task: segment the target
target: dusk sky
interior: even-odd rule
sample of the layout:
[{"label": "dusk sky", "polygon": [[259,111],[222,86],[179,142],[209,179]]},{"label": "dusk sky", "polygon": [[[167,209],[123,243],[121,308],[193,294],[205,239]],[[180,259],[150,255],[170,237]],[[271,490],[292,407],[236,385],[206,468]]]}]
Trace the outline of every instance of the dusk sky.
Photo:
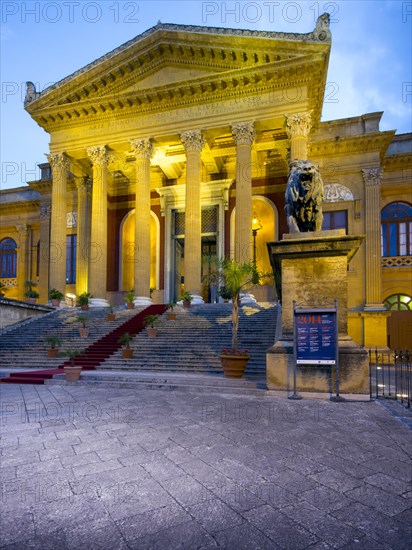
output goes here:
[{"label": "dusk sky", "polygon": [[1,7],[1,79],[2,89],[1,112],[1,137],[2,189],[17,187],[39,177],[38,163],[46,162],[49,135],[24,111],[25,81],[33,81],[39,91],[67,76],[161,21],[171,23],[305,33],[313,30],[318,16],[327,10],[331,15],[332,46],[322,120],[328,120],[356,116],[370,112],[384,111],[380,130],[395,130],[399,133],[411,132],[412,126],[412,62],[411,58],[412,2],[396,1],[291,2],[251,1],[246,2],[162,1],[65,1],[28,1],[24,2],[3,0]]}]

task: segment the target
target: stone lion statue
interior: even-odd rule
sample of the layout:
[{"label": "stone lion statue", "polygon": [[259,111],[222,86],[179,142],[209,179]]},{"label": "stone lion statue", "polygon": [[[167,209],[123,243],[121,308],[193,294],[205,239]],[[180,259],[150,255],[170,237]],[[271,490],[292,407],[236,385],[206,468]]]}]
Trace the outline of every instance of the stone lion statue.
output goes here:
[{"label": "stone lion statue", "polygon": [[318,169],[311,161],[295,160],[290,163],[290,169],[285,196],[285,210],[290,233],[306,232],[311,231],[320,231],[322,227],[323,216],[322,211],[323,192],[324,194],[323,182]]}]

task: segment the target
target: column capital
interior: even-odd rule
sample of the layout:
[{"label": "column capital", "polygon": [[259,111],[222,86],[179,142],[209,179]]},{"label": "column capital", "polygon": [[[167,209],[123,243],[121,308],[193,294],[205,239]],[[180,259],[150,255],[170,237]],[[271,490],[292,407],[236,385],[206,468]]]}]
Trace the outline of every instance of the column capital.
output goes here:
[{"label": "column capital", "polygon": [[39,216],[40,214],[40,220],[49,220],[51,216],[51,204],[44,204],[40,205]]},{"label": "column capital", "polygon": [[85,176],[81,178],[76,178],[75,182],[78,193],[89,194],[91,193],[92,187],[92,182],[90,176]]},{"label": "column capital", "polygon": [[47,155],[47,159],[50,165],[51,165],[52,171],[57,170],[61,171],[70,169],[69,168],[69,160],[65,152],[60,152],[62,153],[51,153]]},{"label": "column capital", "polygon": [[236,145],[252,145],[255,138],[256,134],[253,122],[238,122],[240,123],[235,123],[231,125],[232,132]]},{"label": "column capital", "polygon": [[102,146],[95,146],[87,148],[87,153],[93,164],[94,165],[107,166],[109,159],[109,153],[106,144]]},{"label": "column capital", "polygon": [[362,169],[362,173],[364,180],[364,182],[367,187],[372,186],[378,186],[381,184],[381,180],[383,172],[383,170],[379,167],[373,167],[366,169]]},{"label": "column capital", "polygon": [[30,234],[31,229],[32,229],[30,225],[24,224],[20,224],[15,226],[19,234],[20,239],[21,238],[28,237]]},{"label": "column capital", "polygon": [[304,137],[308,137],[311,127],[311,116],[310,112],[305,112],[303,113],[299,113],[288,115],[286,115],[286,131],[288,135],[289,139],[300,136]]},{"label": "column capital", "polygon": [[181,133],[180,137],[185,149],[186,153],[192,152],[196,152],[200,153],[205,143],[205,141],[200,130],[192,130]]},{"label": "column capital", "polygon": [[153,154],[154,148],[153,144],[151,139],[130,139],[131,149],[134,154],[136,159],[151,159]]}]

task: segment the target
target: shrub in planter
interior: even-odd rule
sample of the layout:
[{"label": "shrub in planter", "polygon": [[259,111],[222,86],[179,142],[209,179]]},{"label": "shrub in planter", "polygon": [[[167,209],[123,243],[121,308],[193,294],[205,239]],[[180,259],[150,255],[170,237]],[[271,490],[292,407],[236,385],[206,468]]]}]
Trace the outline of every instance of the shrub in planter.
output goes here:
[{"label": "shrub in planter", "polygon": [[185,291],[179,299],[183,301],[183,305],[185,308],[189,308],[193,297],[188,291]]},{"label": "shrub in planter", "polygon": [[91,297],[92,299],[93,295],[87,292],[84,292],[78,296],[77,301],[77,305],[78,307],[79,305],[82,310],[88,310],[89,308],[89,302]]},{"label": "shrub in planter", "polygon": [[160,321],[160,316],[156,314],[151,314],[153,315],[147,315],[144,319],[144,324],[147,330],[148,336],[151,337],[155,337],[157,334],[157,327]]},{"label": "shrub in planter", "polygon": [[129,291],[125,296],[125,300],[127,304],[128,309],[134,309],[134,300],[136,297],[133,291]]},{"label": "shrub in planter", "polygon": [[64,294],[58,290],[54,288],[51,288],[49,292],[49,297],[53,306],[57,307],[59,306],[61,301],[64,297]]},{"label": "shrub in planter", "polygon": [[45,342],[49,344],[51,346],[48,350],[48,356],[53,358],[57,357],[58,353],[58,349],[61,344],[61,339],[56,335],[51,335],[46,338],[45,337]]},{"label": "shrub in planter", "polygon": [[37,285],[37,283],[31,280],[26,280],[24,284],[25,288],[27,288],[26,292],[24,294],[27,299],[27,302],[31,303],[35,303],[36,301],[39,297],[39,293],[32,288]]},{"label": "shrub in planter", "polygon": [[123,358],[129,359],[133,357],[133,351],[130,347],[130,343],[133,338],[128,332],[126,332],[119,338],[118,342],[124,346],[122,353]]}]

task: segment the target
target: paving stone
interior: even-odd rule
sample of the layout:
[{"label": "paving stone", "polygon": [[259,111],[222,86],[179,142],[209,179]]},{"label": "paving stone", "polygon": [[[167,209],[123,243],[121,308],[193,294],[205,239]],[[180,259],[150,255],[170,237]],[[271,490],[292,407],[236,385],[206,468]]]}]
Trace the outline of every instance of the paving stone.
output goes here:
[{"label": "paving stone", "polygon": [[365,485],[346,492],[346,495],[354,500],[380,511],[389,516],[393,516],[407,509],[409,505],[407,501],[401,497],[395,496],[377,487],[365,484]]},{"label": "paving stone", "polygon": [[301,494],[302,498],[321,510],[330,511],[336,510],[350,504],[351,503],[351,499],[344,495],[334,490],[324,486],[320,486],[316,488],[306,491]]},{"label": "paving stone", "polygon": [[225,529],[232,526],[241,524],[245,521],[243,517],[237,513],[219,499],[212,499],[198,504],[187,507],[188,513],[207,531],[211,533],[217,531]]},{"label": "paving stone", "polygon": [[189,506],[215,498],[214,494],[203,485],[197,481],[191,476],[187,475],[165,480],[161,482],[162,487],[180,504],[185,507]]},{"label": "paving stone", "polygon": [[401,480],[383,473],[379,473],[366,477],[364,481],[374,486],[382,489],[395,495],[401,495],[407,493],[411,490],[412,486],[412,479],[408,482],[404,480]]},{"label": "paving stone", "polygon": [[29,512],[17,513],[15,511],[11,512],[5,512],[3,510],[0,517],[0,544],[4,544],[6,541],[10,543],[18,543],[22,546],[24,540],[35,536],[35,529],[33,517],[33,514]]},{"label": "paving stone", "polygon": [[362,486],[362,481],[346,474],[330,468],[325,468],[325,469],[317,473],[310,475],[309,477],[323,485],[324,485],[339,492],[345,492],[356,487]]},{"label": "paving stone", "polygon": [[180,467],[176,465],[170,460],[164,456],[158,460],[154,460],[143,464],[143,468],[154,478],[159,481],[165,480],[182,476],[185,472]]},{"label": "paving stone", "polygon": [[100,550],[105,549],[128,550],[128,546],[122,534],[113,520],[107,517],[103,519],[100,518],[95,520],[84,522],[80,522],[74,527],[64,530],[66,543],[69,550]]},{"label": "paving stone", "polygon": [[275,510],[270,505],[265,505],[248,511],[243,514],[246,519],[271,539],[276,544],[281,548],[285,550],[298,550],[303,549],[318,541],[317,537],[279,511]]},{"label": "paving stone", "polygon": [[325,516],[324,518],[316,520],[309,526],[306,527],[321,540],[325,542],[334,548],[340,548],[350,543],[358,543],[364,535],[362,531],[353,527],[349,526],[343,522],[336,519],[330,516]]},{"label": "paving stone", "polygon": [[157,533],[128,542],[130,550],[164,550],[167,548],[192,550],[196,548],[201,549],[218,548],[212,537],[195,521],[192,521],[158,531]]},{"label": "paving stone", "polygon": [[274,542],[253,526],[249,524],[242,524],[231,528],[220,531],[214,534],[214,539],[216,540],[220,547],[228,549],[245,550],[275,550],[281,548],[274,543]]}]

